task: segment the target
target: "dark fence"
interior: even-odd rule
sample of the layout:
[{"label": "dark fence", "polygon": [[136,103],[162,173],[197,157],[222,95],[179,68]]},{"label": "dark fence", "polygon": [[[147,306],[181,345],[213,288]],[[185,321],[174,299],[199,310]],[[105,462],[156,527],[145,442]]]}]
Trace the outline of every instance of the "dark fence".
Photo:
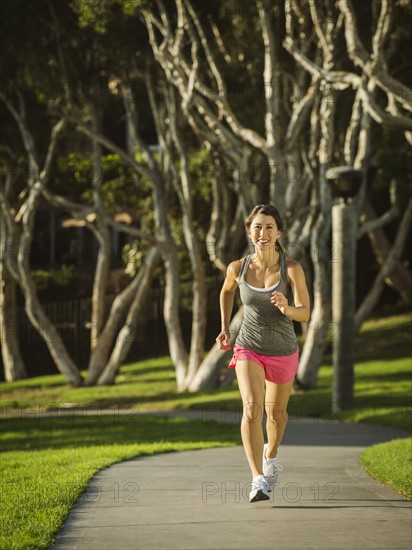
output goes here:
[{"label": "dark fence", "polygon": [[[76,365],[81,369],[87,368],[90,353],[91,317],[91,298],[83,298],[43,303],[44,310],[50,321],[50,326],[44,328],[44,338],[52,337],[52,326],[57,329]],[[149,290],[146,300],[136,321],[136,329],[132,344],[127,358],[129,362],[156,356],[169,354],[167,336],[163,316],[164,288],[155,288]],[[56,373],[57,369],[51,357],[44,339],[32,325],[27,317],[23,307],[19,307],[17,313],[17,331],[22,355],[29,376],[33,376]],[[207,340],[207,346],[211,346],[219,330],[219,317],[218,290],[208,294],[209,321],[206,328]],[[182,309],[180,316],[184,339],[187,346],[190,342],[191,320],[191,311]],[[107,296],[106,301],[106,313],[108,313],[115,296]],[[2,362],[0,353],[0,367]]]},{"label": "dark fence", "polygon": [[[55,327],[62,338],[74,362],[82,369],[86,368],[89,360],[91,331],[91,313],[92,303],[90,298],[83,298],[54,302],[44,303],[43,308],[50,321],[50,327],[45,326],[43,336],[34,328],[27,317],[23,307],[18,308],[17,319],[17,330],[22,354],[29,376],[52,373],[56,373],[56,367],[51,357],[44,338],[52,337],[51,327]],[[129,354],[128,359],[133,360],[153,356],[155,351],[157,355],[168,354],[168,348],[165,328],[162,313],[164,293],[162,289],[150,289],[141,313],[136,320],[137,328]],[[107,315],[115,296],[106,296],[106,313]]]}]

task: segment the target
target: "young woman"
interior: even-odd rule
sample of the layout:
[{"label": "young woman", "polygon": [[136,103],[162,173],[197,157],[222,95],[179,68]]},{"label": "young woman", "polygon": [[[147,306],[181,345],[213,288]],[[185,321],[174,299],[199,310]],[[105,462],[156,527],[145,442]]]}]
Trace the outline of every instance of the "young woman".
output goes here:
[{"label": "young woman", "polygon": [[[221,349],[229,349],[229,326],[236,289],[239,285],[241,301],[244,307],[244,318],[233,349],[233,357],[229,367],[236,368],[236,374],[243,405],[241,428],[242,441],[253,478],[250,502],[269,499],[269,492],[278,481],[278,471],[282,469],[277,457],[278,449],[286,427],[288,416],[286,410],[298,364],[298,346],[292,320],[306,322],[310,314],[309,297],[303,270],[299,263],[288,257],[278,241],[283,229],[283,223],[276,206],[270,205],[257,205],[250,213],[245,222],[247,233],[255,249],[254,253],[231,263],[227,269],[227,274],[220,295],[222,329],[216,340]],[[267,414],[267,431],[268,443],[264,445],[262,418],[264,406]]]}]

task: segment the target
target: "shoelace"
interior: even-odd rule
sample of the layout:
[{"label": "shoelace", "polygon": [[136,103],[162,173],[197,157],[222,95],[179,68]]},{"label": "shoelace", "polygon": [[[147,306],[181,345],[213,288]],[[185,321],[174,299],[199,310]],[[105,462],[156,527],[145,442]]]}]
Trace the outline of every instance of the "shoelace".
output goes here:
[{"label": "shoelace", "polygon": [[270,471],[269,475],[272,477],[277,477],[278,472],[283,470],[283,468],[281,464],[276,461],[272,463],[269,463],[269,469],[270,467],[269,473]]}]

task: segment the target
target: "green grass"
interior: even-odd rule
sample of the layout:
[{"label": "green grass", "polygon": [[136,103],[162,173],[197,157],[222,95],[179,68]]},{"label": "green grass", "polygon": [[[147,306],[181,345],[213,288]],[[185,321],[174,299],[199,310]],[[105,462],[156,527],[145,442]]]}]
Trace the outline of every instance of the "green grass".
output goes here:
[{"label": "green grass", "polygon": [[71,508],[85,490],[90,479],[98,470],[113,463],[141,455],[240,444],[239,430],[230,425],[212,422],[205,423],[196,421],[190,422],[181,418],[168,419],[143,415],[109,416],[96,417],[52,418],[18,420],[14,419],[3,420],[1,445],[2,453],[0,485],[1,489],[0,536],[0,546],[1,550],[45,549],[52,543],[55,535],[63,524]]},{"label": "green grass", "polygon": [[409,498],[412,498],[412,437],[405,439],[396,439],[392,441],[374,445],[365,450],[361,455],[361,462],[368,473],[378,480],[388,485],[395,490]]},{"label": "green grass", "polygon": [[292,411],[303,416],[313,416],[326,419],[333,419],[343,421],[372,423],[399,428],[410,432],[412,431],[410,410],[411,402],[411,362],[409,358],[399,358],[395,359],[357,361],[355,371],[354,408],[346,411],[333,413],[331,405],[332,394],[331,389],[333,377],[333,371],[331,366],[324,366],[321,373],[317,390],[291,396]]}]

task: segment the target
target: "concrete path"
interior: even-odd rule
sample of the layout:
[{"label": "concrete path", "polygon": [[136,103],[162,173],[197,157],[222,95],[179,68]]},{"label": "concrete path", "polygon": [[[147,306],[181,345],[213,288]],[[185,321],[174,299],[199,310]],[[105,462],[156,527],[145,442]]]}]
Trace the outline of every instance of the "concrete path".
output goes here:
[{"label": "concrete path", "polygon": [[[191,451],[138,458],[114,465],[100,472],[92,479],[88,490],[73,509],[68,520],[56,540],[53,550],[289,550],[412,550],[412,503],[373,479],[360,468],[359,455],[362,449],[375,443],[408,435],[401,431],[371,425],[351,424],[301,418],[294,422],[289,422],[279,455],[284,468],[280,481],[270,500],[251,504],[248,500],[251,477],[242,447]],[[191,412],[187,417],[194,418],[200,415]]]}]

